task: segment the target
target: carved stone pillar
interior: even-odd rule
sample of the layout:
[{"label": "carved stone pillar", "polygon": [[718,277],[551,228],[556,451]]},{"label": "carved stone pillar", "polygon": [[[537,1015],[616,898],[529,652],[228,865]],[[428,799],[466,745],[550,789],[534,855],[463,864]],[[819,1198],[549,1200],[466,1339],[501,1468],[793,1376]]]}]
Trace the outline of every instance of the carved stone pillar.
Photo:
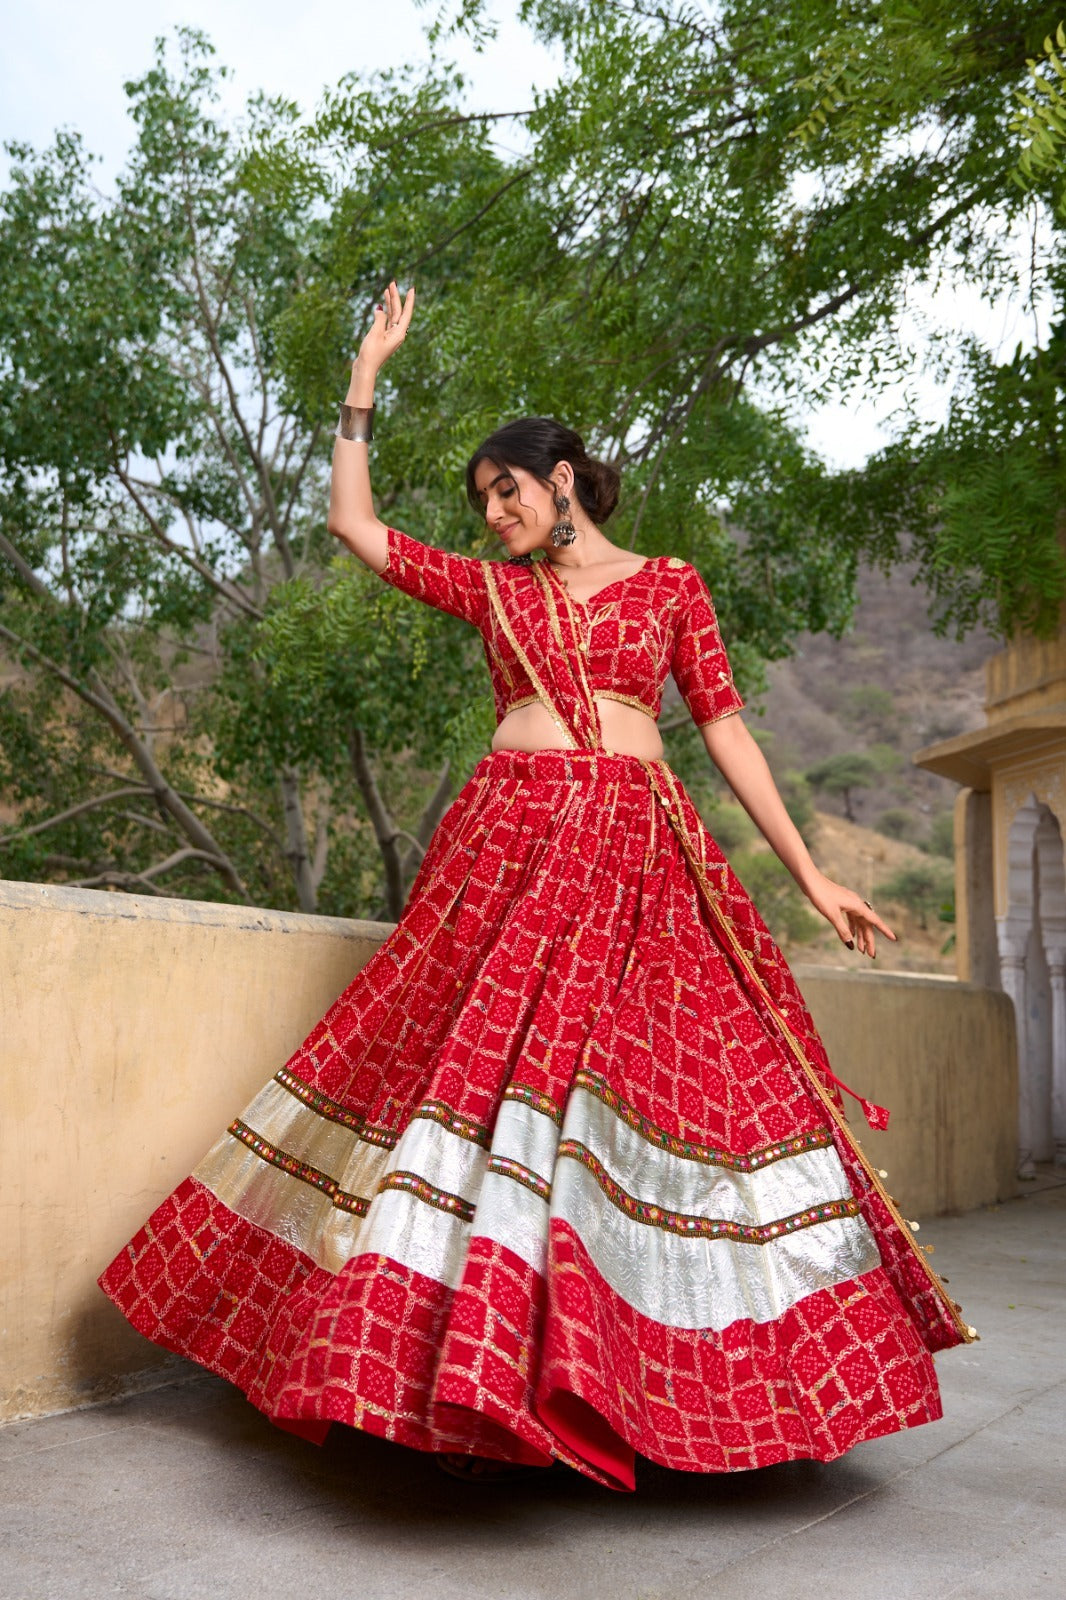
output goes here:
[{"label": "carved stone pillar", "polygon": [[1052,1075],[1052,1132],[1054,1148],[1054,1159],[1057,1165],[1066,1165],[1066,947],[1057,944],[1047,949],[1047,957],[1052,996],[1052,1048],[1051,1053]]},{"label": "carved stone pillar", "polygon": [[1028,930],[1012,926],[1014,919],[1000,920],[997,927],[1002,988],[1013,1001],[1018,1043],[1019,1092],[1019,1126],[1018,1177],[1031,1178],[1035,1176],[1034,1150],[1035,1142],[1034,1118],[1036,1110],[1032,1103],[1032,1078],[1027,1046],[1028,999],[1026,965]]}]

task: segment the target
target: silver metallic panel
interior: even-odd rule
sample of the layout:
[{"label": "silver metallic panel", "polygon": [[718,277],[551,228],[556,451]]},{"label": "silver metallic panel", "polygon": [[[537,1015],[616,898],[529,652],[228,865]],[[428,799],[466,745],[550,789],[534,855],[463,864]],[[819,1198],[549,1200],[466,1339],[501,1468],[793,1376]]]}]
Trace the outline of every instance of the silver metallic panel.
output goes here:
[{"label": "silver metallic panel", "polygon": [[607,1200],[592,1174],[576,1160],[566,1159],[557,1163],[550,1214],[572,1226],[601,1275],[618,1295],[639,1312],[670,1327],[723,1329],[741,1318],[768,1323],[812,1293],[867,1272],[881,1263],[877,1245],[862,1217],[819,1223],[761,1245],[739,1244],[729,1240],[681,1236],[652,1225],[632,1221]]},{"label": "silver metallic panel", "polygon": [[313,1186],[269,1164],[228,1134],[217,1143],[192,1174],[234,1214],[282,1239],[330,1271],[338,1271],[363,1223],[361,1218],[335,1208],[329,1196]]},{"label": "silver metallic panel", "polygon": [[462,1277],[470,1242],[471,1225],[402,1191],[387,1191],[376,1199],[362,1227],[353,1255],[379,1254],[451,1288],[457,1287]]},{"label": "silver metallic panel", "polygon": [[561,1134],[559,1127],[550,1117],[518,1101],[505,1100],[500,1107],[492,1139],[491,1155],[515,1161],[527,1167],[550,1184]]},{"label": "silver metallic panel", "polygon": [[668,1210],[751,1225],[776,1221],[826,1202],[849,1197],[852,1192],[836,1149],[828,1148],[785,1157],[752,1173],[740,1173],[670,1153],[648,1142],[594,1095],[578,1088],[569,1098],[562,1137],[580,1140],[598,1158],[614,1180],[633,1197]]},{"label": "silver metallic panel", "polygon": [[[333,1273],[356,1255],[378,1253],[453,1288],[460,1282],[471,1236],[490,1237],[542,1274],[546,1271],[548,1214],[570,1223],[611,1288],[639,1312],[668,1326],[721,1329],[742,1318],[768,1323],[809,1294],[869,1271],[880,1263],[876,1244],[861,1217],[818,1223],[760,1246],[688,1237],[629,1219],[606,1198],[592,1174],[576,1160],[554,1160],[561,1133],[551,1119],[518,1102],[505,1102],[499,1113],[492,1154],[517,1163],[553,1185],[551,1204],[513,1177],[485,1172],[491,1153],[426,1119],[413,1121],[392,1153],[356,1141],[345,1167],[337,1163],[338,1145],[315,1133],[320,1120],[276,1086],[297,1111],[294,1119],[274,1095],[262,1094],[244,1117],[274,1144],[332,1174],[346,1191],[374,1195],[365,1219],[334,1207],[327,1194],[267,1163],[229,1134],[220,1139],[194,1173],[234,1213],[278,1236]],[[823,1151],[785,1159],[753,1175],[738,1175],[673,1156],[650,1145],[592,1096],[578,1090],[571,1098],[565,1132],[587,1144],[621,1185],[637,1197],[670,1209],[754,1224],[771,1221],[849,1192]],[[472,1224],[403,1191],[376,1192],[383,1176],[401,1169],[477,1207]],[[355,1139],[349,1131],[326,1124],[326,1134]]]},{"label": "silver metallic panel", "polygon": [[549,1204],[528,1188],[509,1177],[490,1172],[485,1178],[476,1214],[471,1227],[471,1236],[491,1239],[512,1252],[542,1276],[546,1274],[549,1213]]},{"label": "silver metallic panel", "polygon": [[431,1185],[475,1204],[489,1157],[484,1148],[458,1136],[431,1120],[415,1118],[408,1126],[382,1171],[381,1180],[398,1171],[413,1173]]},{"label": "silver metallic panel", "polygon": [[[240,1119],[271,1143],[324,1172],[339,1182],[341,1171],[350,1160],[353,1150],[359,1142],[354,1131],[322,1116],[304,1104],[275,1080],[271,1080],[240,1114]],[[389,1152],[373,1147],[379,1162],[383,1162]]]}]

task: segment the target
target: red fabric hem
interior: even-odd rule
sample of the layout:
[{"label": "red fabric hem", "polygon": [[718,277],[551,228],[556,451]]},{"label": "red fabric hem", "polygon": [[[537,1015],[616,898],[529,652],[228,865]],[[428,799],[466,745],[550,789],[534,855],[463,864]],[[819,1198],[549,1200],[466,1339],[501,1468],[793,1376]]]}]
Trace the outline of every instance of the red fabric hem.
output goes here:
[{"label": "red fabric hem", "polygon": [[633,1489],[636,1454],[677,1471],[736,1471],[797,1459],[833,1460],[860,1442],[941,1416],[932,1363],[882,1270],[808,1297],[772,1324],[735,1323],[721,1332],[669,1328],[638,1314],[602,1280],[573,1230],[554,1222],[548,1281],[501,1247],[475,1238],[463,1282],[456,1292],[378,1255],[356,1259],[334,1278],[279,1239],[234,1215],[196,1181],[189,1178],[100,1277],[100,1285],[139,1332],[236,1384],[276,1425],[316,1443],[336,1421],[427,1452],[450,1450],[539,1465],[555,1457],[617,1491]]}]

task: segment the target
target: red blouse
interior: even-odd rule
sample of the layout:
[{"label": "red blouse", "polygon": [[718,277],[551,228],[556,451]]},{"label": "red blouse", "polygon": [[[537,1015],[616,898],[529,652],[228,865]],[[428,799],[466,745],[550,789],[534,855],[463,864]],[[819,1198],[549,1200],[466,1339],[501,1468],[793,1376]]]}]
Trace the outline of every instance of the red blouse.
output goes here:
[{"label": "red blouse", "polygon": [[[586,621],[585,667],[594,694],[628,703],[657,719],[666,678],[670,672],[697,726],[705,726],[745,705],[733,682],[710,594],[702,577],[692,565],[676,557],[649,557],[636,573],[602,587],[587,603],[573,602]],[[533,580],[528,568],[515,562],[482,560],[446,552],[390,527],[388,531],[388,564],[379,576],[405,593],[473,624],[481,632],[493,687],[498,724],[509,711],[538,699],[531,682],[505,636],[494,625],[484,574],[490,564],[499,583],[526,584]]]}]

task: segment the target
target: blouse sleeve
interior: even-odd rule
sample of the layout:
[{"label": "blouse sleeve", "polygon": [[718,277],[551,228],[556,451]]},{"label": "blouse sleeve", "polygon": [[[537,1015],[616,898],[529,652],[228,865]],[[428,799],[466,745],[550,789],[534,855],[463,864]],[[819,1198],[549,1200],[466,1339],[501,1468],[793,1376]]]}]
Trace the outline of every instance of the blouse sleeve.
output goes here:
[{"label": "blouse sleeve", "polygon": [[697,726],[704,726],[741,709],[745,704],[734,684],[726,651],[721,639],[711,595],[702,577],[694,567],[687,563],[682,576],[683,601],[677,609],[677,621],[671,669],[679,690]]},{"label": "blouse sleeve", "polygon": [[484,618],[487,606],[487,590],[483,562],[474,558],[458,555],[424,543],[390,526],[387,530],[387,565],[378,575],[403,592],[425,603],[478,626]]}]

